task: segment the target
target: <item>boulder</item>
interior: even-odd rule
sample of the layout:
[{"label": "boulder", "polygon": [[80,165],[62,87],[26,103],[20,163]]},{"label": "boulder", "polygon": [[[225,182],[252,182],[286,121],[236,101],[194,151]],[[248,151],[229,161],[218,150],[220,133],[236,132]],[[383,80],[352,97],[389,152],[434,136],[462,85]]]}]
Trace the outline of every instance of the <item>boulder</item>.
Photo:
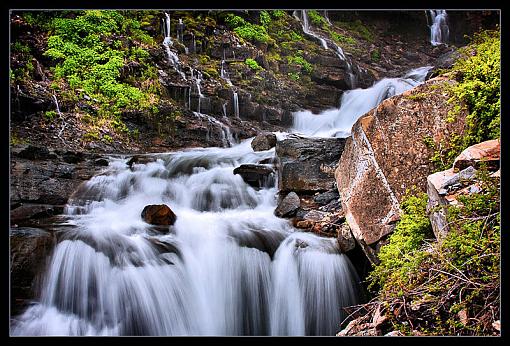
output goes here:
[{"label": "boulder", "polygon": [[353,236],[349,226],[347,223],[343,223],[338,231],[337,239],[340,249],[342,253],[346,253],[349,251],[353,250],[355,247],[355,240]]},{"label": "boulder", "polygon": [[21,221],[25,221],[29,219],[40,218],[48,217],[54,215],[63,213],[64,206],[45,205],[35,204],[22,204],[11,211],[10,218],[12,223],[18,223]]},{"label": "boulder", "polygon": [[427,192],[428,196],[427,209],[435,237],[439,240],[444,238],[448,232],[448,225],[446,219],[446,207],[448,203],[445,198],[446,190],[442,187],[446,181],[456,175],[451,167],[450,169],[432,174],[427,177]]},{"label": "boulder", "polygon": [[239,174],[243,179],[246,183],[253,187],[258,188],[274,185],[274,171],[272,168],[265,165],[253,164],[244,164],[232,170],[234,174]]},{"label": "boulder", "polygon": [[10,255],[11,259],[10,266],[11,303],[13,314],[23,307],[24,303],[35,297],[38,280],[38,274],[44,272],[47,259],[48,259],[55,244],[55,238],[51,233],[37,228],[13,227],[10,232]]},{"label": "boulder", "polygon": [[149,205],[145,206],[141,214],[142,219],[146,222],[153,225],[159,225],[164,226],[173,225],[177,218],[173,211],[165,204],[161,204],[159,205]]},{"label": "boulder", "polygon": [[274,147],[275,147],[277,140],[276,135],[273,133],[263,133],[256,136],[251,143],[251,145],[254,151],[263,151],[268,150]]},{"label": "boulder", "polygon": [[[385,100],[380,105],[358,119],[352,128],[352,134],[346,141],[344,150],[335,174],[345,216],[354,236],[371,262],[377,263],[377,242],[393,231],[396,222],[400,217],[400,203],[407,190],[415,186],[423,192],[427,190],[427,176],[433,172],[434,167],[430,161],[434,151],[425,144],[425,138],[431,138],[437,144],[452,134],[463,134],[466,113],[459,114],[453,122],[447,122],[448,113],[454,105],[448,104],[448,94],[436,91],[446,85],[456,83],[444,77],[437,77],[401,94]],[[427,94],[426,98],[412,97],[418,95]]]},{"label": "boulder", "polygon": [[481,162],[483,161],[487,164],[489,169],[497,170],[499,168],[500,152],[500,139],[495,139],[476,144],[465,149],[455,160],[453,165],[454,169],[458,169],[461,170],[469,166],[479,167]]},{"label": "boulder", "polygon": [[342,153],[346,139],[342,138],[297,138],[288,138],[277,142],[276,148],[278,175],[278,186],[280,190],[285,192],[292,191],[304,193],[327,191],[333,189],[335,185],[334,173],[340,157]]},{"label": "boulder", "polygon": [[290,217],[294,215],[296,213],[300,206],[300,199],[298,195],[294,192],[289,192],[278,205],[274,212],[276,216],[281,217]]}]

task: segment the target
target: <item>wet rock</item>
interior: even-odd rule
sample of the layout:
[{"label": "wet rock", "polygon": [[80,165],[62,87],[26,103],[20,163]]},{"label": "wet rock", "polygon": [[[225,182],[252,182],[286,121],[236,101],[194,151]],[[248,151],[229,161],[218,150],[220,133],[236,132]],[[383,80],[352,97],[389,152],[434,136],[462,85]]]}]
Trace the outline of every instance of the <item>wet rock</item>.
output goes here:
[{"label": "wet rock", "polygon": [[272,133],[263,133],[256,136],[251,143],[251,145],[254,151],[263,151],[268,150],[274,147],[275,147],[277,140],[276,135]]},{"label": "wet rock", "polygon": [[274,212],[276,216],[281,217],[290,217],[294,215],[296,213],[300,206],[300,199],[298,195],[294,192],[289,192],[278,205]]},{"label": "wet rock", "polygon": [[173,211],[165,204],[159,205],[149,205],[145,206],[141,214],[142,219],[149,224],[165,226],[172,225],[174,224],[177,218]]},{"label": "wet rock", "polygon": [[134,163],[135,164],[146,164],[151,162],[155,162],[157,159],[156,157],[147,155],[134,155],[127,163],[127,164],[131,169]]},{"label": "wet rock", "polygon": [[482,161],[486,163],[489,169],[496,170],[499,168],[500,152],[500,139],[495,139],[476,144],[465,149],[455,160],[453,166],[456,169],[462,170],[470,166],[474,166],[475,168],[479,168]]},{"label": "wet rock", "polygon": [[68,151],[64,153],[63,152],[62,157],[63,161],[67,163],[75,164],[80,162],[84,160],[84,154],[79,152]]},{"label": "wet rock", "polygon": [[277,142],[276,147],[278,174],[278,184],[281,191],[309,192],[326,191],[333,189],[335,184],[334,177],[334,172],[339,159],[342,153],[346,139],[342,138],[288,138]]},{"label": "wet rock", "polygon": [[[382,238],[392,232],[400,216],[400,202],[407,189],[416,186],[425,193],[427,186],[427,176],[435,169],[430,161],[433,151],[425,145],[423,138],[432,138],[436,144],[451,134],[462,134],[466,113],[460,114],[453,123],[446,121],[449,112],[453,106],[448,103],[448,95],[429,90],[433,87],[457,83],[444,77],[437,77],[400,95],[385,100],[377,107],[358,119],[352,128],[352,135],[348,138],[336,172],[336,179],[347,221],[356,239],[372,262],[378,263],[375,244]],[[409,97],[420,93],[427,94],[426,101]]]},{"label": "wet rock", "polygon": [[48,258],[55,244],[55,240],[52,234],[41,229],[20,227],[18,228],[11,228],[10,235],[10,251],[11,263],[10,267],[11,289],[11,305],[14,311],[18,311],[29,300],[34,298],[38,284],[38,274],[43,272]]},{"label": "wet rock", "polygon": [[265,165],[253,164],[244,164],[232,170],[234,175],[239,174],[243,179],[246,183],[253,187],[260,188],[265,186],[269,186],[274,184],[274,171],[272,168]]},{"label": "wet rock", "polygon": [[445,198],[446,192],[441,188],[444,182],[455,176],[453,169],[450,169],[432,174],[427,177],[427,192],[428,196],[427,209],[435,237],[439,240],[444,238],[447,234],[449,229],[446,217],[446,207],[448,203]]}]

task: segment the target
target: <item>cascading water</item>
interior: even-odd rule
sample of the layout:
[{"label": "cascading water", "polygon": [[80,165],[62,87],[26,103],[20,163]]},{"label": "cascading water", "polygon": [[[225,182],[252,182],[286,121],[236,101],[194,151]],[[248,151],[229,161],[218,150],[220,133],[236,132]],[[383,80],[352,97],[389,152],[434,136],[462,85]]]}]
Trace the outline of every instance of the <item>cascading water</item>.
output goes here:
[{"label": "cascading water", "polygon": [[[204,96],[201,91],[202,72],[201,74],[201,72],[190,67],[190,71],[191,77],[195,84],[196,92],[197,90],[198,99],[197,112],[200,113],[201,111],[201,102],[204,97]],[[196,71],[196,75],[195,77],[195,73]]]},{"label": "cascading water", "polygon": [[447,22],[447,15],[446,10],[429,10],[431,17],[432,21],[432,25],[430,26],[431,38],[431,45],[436,46],[447,42],[449,37],[449,28]]},{"label": "cascading water", "polygon": [[233,98],[234,114],[236,118],[238,118],[240,117],[239,112],[239,103],[237,91],[233,90]]},{"label": "cascading water", "polygon": [[240,117],[239,112],[239,107],[238,94],[234,87],[224,66],[225,66],[225,50],[223,50],[223,59],[221,62],[220,77],[225,80],[230,87],[231,87],[233,95],[233,101],[234,115],[237,119],[238,118]]},{"label": "cascading water", "polygon": [[199,118],[207,121],[210,126],[208,127],[207,140],[211,139],[210,138],[211,126],[212,128],[216,127],[221,130],[221,138],[223,147],[228,147],[234,145],[235,141],[232,135],[229,127],[224,124],[213,117],[209,115],[198,112],[193,112],[194,115]]},{"label": "cascading water", "polygon": [[305,135],[319,137],[347,137],[350,133],[352,126],[360,116],[366,113],[387,98],[404,92],[424,82],[426,75],[432,66],[427,66],[414,69],[409,72],[401,78],[385,78],[379,81],[369,88],[349,90],[342,95],[340,108],[328,110],[316,115],[309,111],[301,111],[294,113],[294,122],[292,132],[300,133]]},{"label": "cascading water", "polygon": [[163,46],[164,46],[170,63],[173,67],[179,74],[183,80],[187,80],[185,74],[181,68],[181,64],[178,57],[176,53],[173,52],[169,47],[173,45],[173,41],[171,39],[170,23],[171,23],[169,14],[165,12],[165,20],[164,31],[165,37],[163,41]]},{"label": "cascading water", "polygon": [[[87,182],[71,197],[66,211],[69,225],[55,249],[45,276],[40,299],[12,321],[11,335],[334,335],[343,317],[342,306],[356,304],[357,277],[347,257],[339,252],[336,240],[295,231],[287,220],[274,216],[277,189],[273,184],[257,190],[244,182],[240,175],[233,175],[233,169],[242,163],[255,163],[274,156],[274,149],[258,152],[251,150],[250,139],[230,148],[206,148],[158,155],[155,162],[128,166],[125,159],[112,157],[106,171]],[[144,222],[139,215],[146,204],[169,204],[178,217],[174,226],[154,227]]]}]

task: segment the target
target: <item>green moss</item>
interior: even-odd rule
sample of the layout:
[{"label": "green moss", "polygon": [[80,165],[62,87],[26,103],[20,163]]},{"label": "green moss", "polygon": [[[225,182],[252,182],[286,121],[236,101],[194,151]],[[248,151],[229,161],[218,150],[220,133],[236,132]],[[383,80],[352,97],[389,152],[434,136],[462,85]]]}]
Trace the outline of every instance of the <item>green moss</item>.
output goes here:
[{"label": "green moss", "polygon": [[358,19],[358,20],[354,21],[344,22],[335,22],[335,26],[336,25],[347,30],[353,31],[364,39],[370,42],[374,42],[374,36],[373,32]]},{"label": "green moss", "polygon": [[[305,73],[311,74],[313,70],[313,66],[300,55],[296,55],[294,56],[287,56],[287,62],[290,64],[294,64],[300,66]],[[296,53],[299,54],[299,53],[300,52]]]},{"label": "green moss", "polygon": [[308,12],[307,10],[308,16],[312,24],[319,27],[322,27],[327,25],[327,22],[324,17],[323,17],[315,10],[309,10]]},{"label": "green moss", "polygon": [[57,116],[57,112],[55,111],[46,111],[44,114],[45,118],[50,121],[51,121]]},{"label": "green moss", "polygon": [[240,37],[245,40],[255,42],[274,44],[274,40],[269,36],[265,27],[261,25],[255,24],[246,21],[241,17],[230,13],[226,16],[225,21],[230,28]]},{"label": "green moss", "polygon": [[371,59],[373,62],[377,62],[380,61],[381,55],[380,50],[378,49],[376,49],[371,52]]},{"label": "green moss", "polygon": [[266,28],[268,28],[272,20],[270,15],[267,11],[263,10],[264,11],[261,11],[259,16],[261,25]]}]

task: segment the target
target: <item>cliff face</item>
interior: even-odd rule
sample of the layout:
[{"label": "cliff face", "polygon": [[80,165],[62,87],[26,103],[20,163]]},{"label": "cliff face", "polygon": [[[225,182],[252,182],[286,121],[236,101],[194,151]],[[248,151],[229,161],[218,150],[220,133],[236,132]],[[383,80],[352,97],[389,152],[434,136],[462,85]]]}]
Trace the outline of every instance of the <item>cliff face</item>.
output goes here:
[{"label": "cliff face", "polygon": [[[39,13],[35,12],[14,12],[11,18],[11,100],[13,131],[19,142],[33,140],[76,150],[127,152],[162,151],[174,148],[201,146],[223,146],[225,141],[221,124],[230,127],[234,139],[249,138],[261,130],[274,131],[287,129],[292,123],[292,112],[307,109],[316,113],[329,108],[338,107],[343,91],[356,87],[366,88],[379,78],[400,76],[409,69],[433,64],[436,58],[454,48],[445,46],[431,47],[428,41],[429,30],[425,23],[417,22],[411,26],[414,30],[400,30],[399,21],[412,18],[414,12],[398,14],[370,13],[348,17],[342,11],[307,11],[308,28],[304,29],[305,20],[301,11],[169,11],[170,43],[165,45],[166,15],[161,11],[118,11],[124,18],[118,25],[117,31],[101,32],[98,38],[106,48],[124,56],[123,66],[118,70],[117,82],[138,88],[147,96],[144,105],[121,108],[118,121],[99,121],[95,118],[105,102],[116,103],[114,97],[106,101],[89,94],[69,76],[59,76],[65,68],[61,53],[47,54],[55,36],[66,38],[65,26],[54,28],[55,19],[79,23],[86,17],[79,11]],[[84,61],[79,67],[85,78],[94,65],[87,66]],[[209,114],[212,118],[197,116],[194,112]],[[56,100],[63,116],[58,116]]]}]

